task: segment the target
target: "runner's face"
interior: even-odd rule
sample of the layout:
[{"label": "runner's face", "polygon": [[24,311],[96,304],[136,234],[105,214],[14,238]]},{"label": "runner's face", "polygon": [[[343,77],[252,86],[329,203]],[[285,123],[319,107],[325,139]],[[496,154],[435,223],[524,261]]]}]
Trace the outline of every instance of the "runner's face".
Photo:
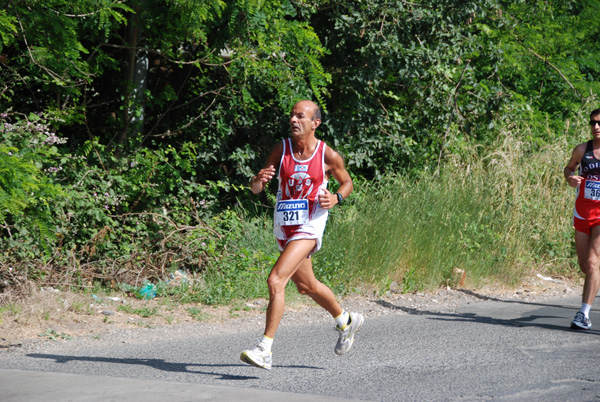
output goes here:
[{"label": "runner's face", "polygon": [[[595,125],[590,125],[591,129],[592,137],[593,135],[594,139],[600,140],[600,124],[593,124]],[[594,115],[591,117],[591,121],[600,121],[600,114],[596,114],[598,115]]]},{"label": "runner's face", "polygon": [[313,121],[313,115],[315,106],[310,102],[299,102],[292,109],[290,117],[290,128],[292,136],[297,136],[301,137],[309,134],[316,129],[318,119]]}]

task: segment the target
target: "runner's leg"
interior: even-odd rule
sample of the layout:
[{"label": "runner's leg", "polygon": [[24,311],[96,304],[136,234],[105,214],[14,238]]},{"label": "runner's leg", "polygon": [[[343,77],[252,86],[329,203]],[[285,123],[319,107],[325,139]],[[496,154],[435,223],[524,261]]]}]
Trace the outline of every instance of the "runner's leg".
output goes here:
[{"label": "runner's leg", "polygon": [[312,259],[308,258],[302,262],[291,279],[296,285],[299,293],[310,296],[314,301],[330,313],[334,318],[342,314],[343,310],[337,301],[331,289],[315,278],[312,266]]},{"label": "runner's leg", "polygon": [[271,272],[267,281],[270,299],[267,309],[266,320],[265,335],[273,339],[285,310],[285,287],[289,281],[316,245],[316,240],[312,239],[303,239],[289,242],[280,255]]},{"label": "runner's leg", "polygon": [[600,287],[600,225],[592,228],[590,235],[577,231],[575,233],[575,241],[579,264],[582,271],[585,275],[582,299],[582,302],[591,305]]}]

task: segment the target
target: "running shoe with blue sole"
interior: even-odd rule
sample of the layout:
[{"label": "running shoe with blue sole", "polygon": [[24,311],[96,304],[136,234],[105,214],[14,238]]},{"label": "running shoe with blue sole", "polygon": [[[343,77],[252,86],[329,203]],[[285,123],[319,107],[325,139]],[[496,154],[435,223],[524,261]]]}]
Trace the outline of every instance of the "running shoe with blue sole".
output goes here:
[{"label": "running shoe with blue sole", "polygon": [[571,324],[571,328],[576,329],[580,329],[587,330],[591,329],[592,325],[591,320],[587,317],[581,312],[577,312],[574,319]]}]

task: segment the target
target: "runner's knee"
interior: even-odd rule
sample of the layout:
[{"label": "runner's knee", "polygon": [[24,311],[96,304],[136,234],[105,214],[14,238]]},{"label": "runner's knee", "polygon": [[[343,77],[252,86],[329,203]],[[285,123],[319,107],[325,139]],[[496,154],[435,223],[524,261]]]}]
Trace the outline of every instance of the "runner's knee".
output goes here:
[{"label": "runner's knee", "polygon": [[596,258],[588,258],[582,263],[580,263],[581,270],[585,275],[589,275],[595,273],[597,274],[600,270],[600,259]]},{"label": "runner's knee", "polygon": [[315,284],[309,284],[302,282],[298,283],[295,283],[297,288],[298,292],[303,295],[310,295],[316,293],[317,289]]},{"label": "runner's knee", "polygon": [[280,277],[276,274],[272,273],[270,274],[267,280],[267,283],[269,290],[271,294],[283,292],[285,291],[285,281]]}]

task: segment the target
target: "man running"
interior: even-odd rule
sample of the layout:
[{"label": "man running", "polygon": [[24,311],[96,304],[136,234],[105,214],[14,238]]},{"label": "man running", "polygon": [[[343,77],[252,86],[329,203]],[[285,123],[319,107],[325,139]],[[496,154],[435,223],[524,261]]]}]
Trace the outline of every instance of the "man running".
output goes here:
[{"label": "man running", "polygon": [[[340,155],[315,137],[315,131],[321,123],[321,113],[319,107],[311,101],[306,100],[298,102],[291,110],[290,123],[291,137],[277,144],[270,153],[263,168],[250,180],[250,187],[254,194],[260,194],[279,169],[277,199],[274,215],[274,234],[279,245],[280,255],[273,267],[267,281],[269,292],[265,331],[261,341],[252,349],[244,350],[240,357],[242,361],[260,368],[272,369],[272,346],[274,337],[282,318],[285,306],[285,288],[290,279],[294,282],[299,292],[309,296],[334,317],[339,338],[334,350],[336,354],[341,355],[348,352],[353,345],[355,334],[365,320],[361,314],[343,310],[328,287],[316,279],[313,272],[311,255],[320,249],[329,209],[337,204],[341,205],[353,190],[353,184]],[[340,185],[337,192],[333,194],[326,188],[330,176],[334,177]]]},{"label": "man running", "polygon": [[[585,276],[582,299],[582,306],[575,316],[570,328],[587,330],[592,327],[589,314],[593,301],[599,289],[600,283],[600,109],[594,109],[590,115],[590,122],[592,139],[576,146],[568,163],[564,170],[565,179],[570,186],[577,188],[577,192],[574,211],[575,241],[579,267]],[[579,166],[579,175],[574,173]]]}]

